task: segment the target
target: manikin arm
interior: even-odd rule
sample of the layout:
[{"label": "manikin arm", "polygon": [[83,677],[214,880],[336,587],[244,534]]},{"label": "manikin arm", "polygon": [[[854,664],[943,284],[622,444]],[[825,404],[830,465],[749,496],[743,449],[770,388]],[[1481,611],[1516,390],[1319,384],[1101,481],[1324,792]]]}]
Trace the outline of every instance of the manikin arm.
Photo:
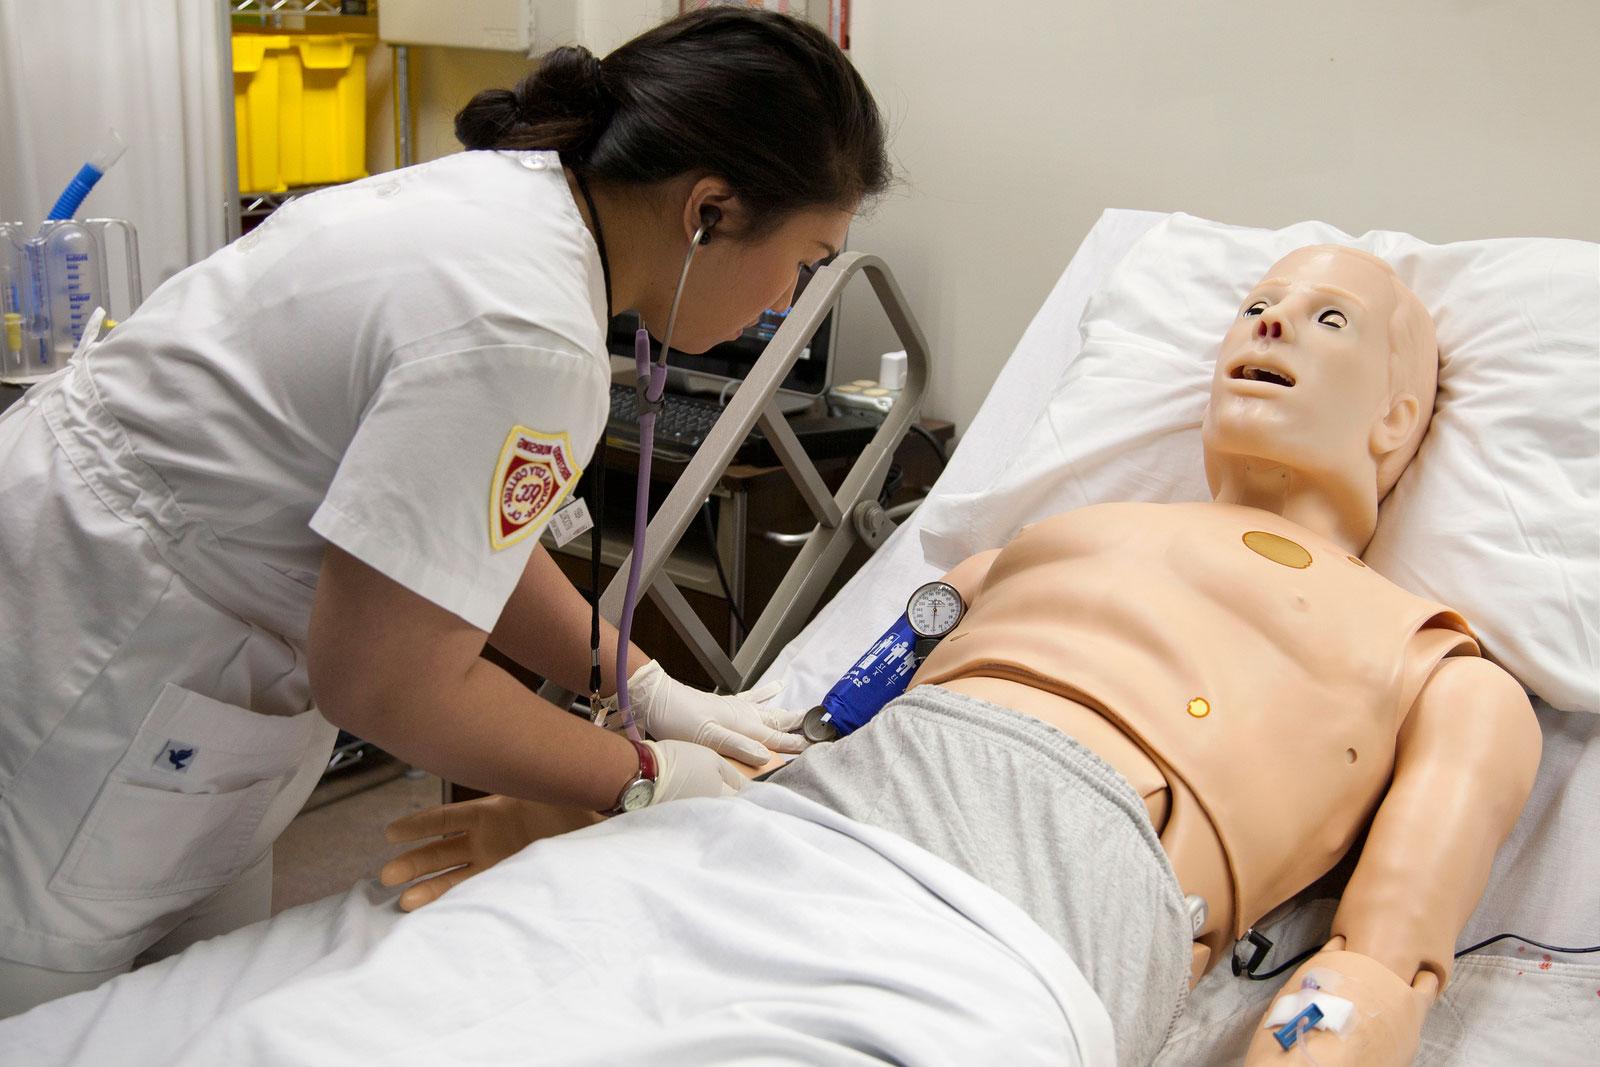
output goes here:
[{"label": "manikin arm", "polygon": [[[534,842],[596,824],[605,818],[594,811],[498,795],[492,795],[427,809],[397,819],[385,829],[385,839],[392,844],[422,842],[388,861],[380,871],[380,883],[389,887],[416,881],[397,900],[402,910],[410,912],[437,899],[455,885],[491,867]],[[727,765],[748,778],[782,765],[782,760],[776,757],[764,767],[758,769],[730,759]]]},{"label": "manikin arm", "polygon": [[[1330,943],[1296,972],[1282,991],[1299,991],[1308,975],[1329,993],[1356,1002],[1349,1028],[1342,1036],[1316,1030],[1300,1038],[1318,1064],[1410,1064],[1416,1051],[1425,1013],[1449,978],[1456,939],[1482,896],[1496,851],[1511,830],[1533,785],[1541,748],[1540,729],[1523,690],[1506,672],[1484,659],[1465,657],[1445,660],[1426,683],[1399,735],[1392,782],[1373,820],[1358,863],[1334,919]],[[1267,1029],[1256,1033],[1247,1063],[1290,1061]]]}]

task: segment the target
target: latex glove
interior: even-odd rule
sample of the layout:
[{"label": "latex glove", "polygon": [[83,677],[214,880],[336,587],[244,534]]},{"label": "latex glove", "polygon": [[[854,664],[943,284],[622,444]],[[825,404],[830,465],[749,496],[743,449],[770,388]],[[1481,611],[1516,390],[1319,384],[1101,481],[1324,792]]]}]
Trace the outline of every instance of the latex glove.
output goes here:
[{"label": "latex glove", "polygon": [[402,892],[398,902],[403,911],[412,911],[434,901],[452,887],[485,870],[537,840],[603,821],[597,813],[497,795],[427,809],[395,820],[385,830],[385,839],[392,844],[441,838],[402,853],[385,864],[378,877],[385,887],[422,879]]},{"label": "latex glove", "polygon": [[735,695],[715,695],[673,680],[654,660],[633,672],[628,681],[628,693],[634,714],[642,731],[657,740],[690,741],[750,765],[759,766],[771,760],[773,752],[798,753],[809,743],[796,731],[805,713],[769,707],[768,703],[782,687],[775,683]]},{"label": "latex glove", "polygon": [[651,806],[672,800],[696,797],[717,797],[737,793],[747,781],[737,770],[711,749],[692,742],[671,740],[645,742],[655,754],[657,767],[656,785]]}]

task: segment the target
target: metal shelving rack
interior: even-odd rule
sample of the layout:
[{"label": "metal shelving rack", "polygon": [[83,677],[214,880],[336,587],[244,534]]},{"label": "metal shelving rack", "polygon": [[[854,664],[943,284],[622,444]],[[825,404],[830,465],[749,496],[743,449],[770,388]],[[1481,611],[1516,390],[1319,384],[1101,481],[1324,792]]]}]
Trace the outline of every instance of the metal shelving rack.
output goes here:
[{"label": "metal shelving rack", "polygon": [[[347,15],[340,0],[221,0],[223,15],[219,22],[219,45],[222,56],[223,100],[231,100],[233,95],[232,36],[235,17],[260,18],[262,27],[276,29],[300,29],[285,25],[285,19],[312,17],[318,19],[357,18],[370,25],[371,15]],[[234,113],[231,106],[224,109],[228,146],[224,168],[228,190],[224,199],[227,213],[227,240],[231,242],[241,235],[244,219],[263,220],[275,210],[301,196],[330,186],[322,185],[291,188],[281,192],[243,194],[239,189]],[[397,167],[413,163],[410,125],[409,58],[406,46],[390,46],[394,54],[394,81],[396,121]],[[342,734],[324,773],[331,772],[362,762],[372,745],[354,736]],[[447,790],[441,783],[441,800],[448,800]],[[368,2],[369,13],[377,4]]]},{"label": "metal shelving rack", "polygon": [[[224,59],[222,66],[224,100],[231,100],[233,92],[231,52],[232,28],[236,17],[259,18],[264,28],[285,29],[285,19],[308,18],[359,18],[369,24],[378,0],[369,0],[365,16],[345,13],[341,0],[221,0],[224,16],[220,21],[220,46]],[[230,188],[225,199],[227,215],[227,241],[240,237],[245,220],[261,220],[292,200],[327,186],[296,187],[280,192],[243,194],[239,190],[236,154],[229,152],[225,165],[225,174]],[[414,162],[412,142],[409,65],[409,49],[403,45],[390,45],[394,63],[392,76],[395,98],[396,146],[396,168],[408,166]],[[232,108],[224,108],[231,146],[236,136]]]}]

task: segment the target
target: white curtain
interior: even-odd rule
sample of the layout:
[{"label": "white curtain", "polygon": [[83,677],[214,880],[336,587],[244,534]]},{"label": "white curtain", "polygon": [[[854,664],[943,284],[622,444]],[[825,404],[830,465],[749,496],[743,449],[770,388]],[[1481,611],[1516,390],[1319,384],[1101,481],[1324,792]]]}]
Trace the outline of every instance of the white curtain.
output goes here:
[{"label": "white curtain", "polygon": [[[112,125],[128,143],[128,150],[83,203],[79,217],[123,217],[138,227],[145,292],[226,243],[228,199],[233,196],[231,82],[221,23],[227,17],[223,0],[0,0],[0,220],[36,224]],[[121,301],[121,248],[111,249],[113,304]]]}]

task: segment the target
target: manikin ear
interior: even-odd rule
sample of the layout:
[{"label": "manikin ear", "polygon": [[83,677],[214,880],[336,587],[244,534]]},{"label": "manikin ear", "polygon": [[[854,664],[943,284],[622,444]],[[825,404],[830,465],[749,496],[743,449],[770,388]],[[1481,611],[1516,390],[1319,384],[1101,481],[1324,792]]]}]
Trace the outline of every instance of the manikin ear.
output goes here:
[{"label": "manikin ear", "polygon": [[1414,432],[1421,416],[1421,407],[1417,398],[1408,394],[1401,394],[1393,399],[1386,415],[1374,425],[1370,439],[1370,446],[1374,459],[1381,461],[1408,441]]}]

